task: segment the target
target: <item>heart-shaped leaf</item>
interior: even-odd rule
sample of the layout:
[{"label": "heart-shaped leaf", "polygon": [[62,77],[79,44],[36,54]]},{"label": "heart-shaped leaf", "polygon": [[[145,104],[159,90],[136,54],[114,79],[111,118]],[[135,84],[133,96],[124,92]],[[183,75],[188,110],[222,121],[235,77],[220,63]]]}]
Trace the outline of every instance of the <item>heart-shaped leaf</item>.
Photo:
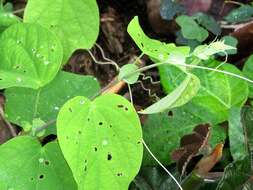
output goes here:
[{"label": "heart-shaped leaf", "polygon": [[72,175],[71,171],[68,166],[65,160],[57,143],[53,142],[47,144],[42,148],[40,144],[36,139],[26,136],[21,136],[16,138],[15,138],[0,146],[0,187],[5,187],[1,189],[11,189],[26,190],[31,189],[43,190],[48,189],[61,190],[77,190],[76,184]]},{"label": "heart-shaped leaf", "polygon": [[73,52],[77,49],[88,49],[92,47],[96,40],[99,32],[99,13],[97,4],[95,0],[63,0],[59,1],[51,0],[29,0],[25,10],[24,17],[24,22],[38,23],[54,32],[61,40],[64,50],[64,54],[63,63],[64,65]]},{"label": "heart-shaped leaf", "polygon": [[138,172],[141,164],[143,147],[142,144],[142,135],[140,122],[138,116],[135,111],[133,106],[125,99],[117,95],[111,94],[101,96],[91,102],[90,100],[84,97],[76,97],[66,103],[60,111],[57,120],[57,132],[61,148],[77,182],[79,190],[109,190],[114,189],[127,190],[130,183]]},{"label": "heart-shaped leaf", "polygon": [[[32,124],[34,119],[38,118],[42,120],[46,123],[56,119],[59,110],[66,101],[78,95],[87,97],[91,97],[98,93],[99,89],[99,85],[96,79],[90,76],[83,76],[65,72],[61,71],[51,83],[37,90],[16,87],[7,89],[5,92],[6,101],[5,108],[6,117],[9,121],[18,125],[22,127],[26,123]],[[50,134],[56,134],[55,124],[47,128],[45,135]]]},{"label": "heart-shaped leaf", "polygon": [[60,42],[56,36],[52,33],[39,25],[35,24],[27,24],[20,23],[13,25],[4,31],[0,38],[0,89],[17,86],[18,87],[27,87],[36,89],[43,86],[51,81],[55,77],[57,73],[60,68],[62,60],[62,47]]}]

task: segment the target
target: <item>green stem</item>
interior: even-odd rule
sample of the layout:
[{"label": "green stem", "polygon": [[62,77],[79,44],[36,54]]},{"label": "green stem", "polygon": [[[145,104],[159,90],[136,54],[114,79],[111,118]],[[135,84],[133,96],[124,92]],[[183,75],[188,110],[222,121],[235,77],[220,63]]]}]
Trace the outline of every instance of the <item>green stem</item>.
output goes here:
[{"label": "green stem", "polygon": [[24,12],[25,8],[20,8],[22,9],[18,9],[12,12],[14,14],[16,14]]}]

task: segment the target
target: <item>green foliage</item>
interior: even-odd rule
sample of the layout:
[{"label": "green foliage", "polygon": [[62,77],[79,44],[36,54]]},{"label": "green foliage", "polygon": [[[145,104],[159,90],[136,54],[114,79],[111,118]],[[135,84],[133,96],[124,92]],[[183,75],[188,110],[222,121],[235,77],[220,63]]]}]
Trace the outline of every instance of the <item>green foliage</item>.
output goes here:
[{"label": "green foliage", "polygon": [[138,72],[138,68],[139,69],[137,65],[133,64],[128,64],[124,65],[124,66],[120,68],[119,77],[118,75],[119,80],[123,80],[127,83],[129,84],[133,84],[137,82],[138,78],[139,78],[140,72]]},{"label": "green foliage", "polygon": [[0,38],[0,69],[0,89],[12,87],[27,87],[37,89],[43,86],[51,81],[56,75],[60,68],[62,60],[62,47],[60,42],[56,36],[46,29],[36,24],[22,24],[21,23],[13,25],[3,32]]},{"label": "green foliage", "polygon": [[11,13],[8,9],[4,7],[0,7],[0,33],[4,31],[4,30],[10,26],[19,22],[20,22],[20,19],[16,16]]},{"label": "green foliage", "polygon": [[225,18],[226,21],[230,23],[235,23],[242,22],[250,20],[250,19],[253,14],[253,7],[249,5],[243,5],[236,9],[233,9]]},{"label": "green foliage", "polygon": [[70,100],[61,109],[57,119],[57,132],[60,146],[77,182],[79,190],[85,189],[94,190],[120,189],[127,190],[130,183],[138,172],[141,163],[143,147],[142,146],[142,135],[140,122],[133,106],[127,100],[120,96],[111,94],[113,95],[104,95],[99,97],[92,102],[88,99],[80,96]]},{"label": "green foliage", "polygon": [[[215,35],[217,35],[217,36],[221,34],[221,29],[219,25],[213,17],[203,13],[200,12],[195,14],[194,13],[193,17],[198,23],[198,24],[202,26],[206,29],[211,32]],[[190,27],[192,26],[187,26]]]},{"label": "green foliage", "polygon": [[176,46],[175,45],[171,43],[169,44],[163,43],[157,40],[151,39],[145,34],[140,26],[138,19],[138,17],[134,17],[130,23],[129,22],[128,28],[127,30],[129,34],[143,53],[149,56],[154,59],[159,60],[165,60],[167,59],[170,52],[174,50],[175,50]]},{"label": "green foliage", "polygon": [[29,0],[25,10],[24,18],[24,22],[38,23],[47,28],[56,34],[60,39],[63,45],[64,52],[63,61],[64,65],[72,53],[77,49],[90,49],[96,41],[99,31],[99,15],[98,8],[97,4],[95,0],[63,0],[59,1],[51,0]]},{"label": "green foliage", "polygon": [[[243,70],[243,74],[248,78],[252,80],[253,80],[253,74],[252,76],[253,70],[253,55],[251,55],[247,60],[244,65]],[[250,83],[249,86],[249,97],[252,98],[253,98],[253,84]]]},{"label": "green foliage", "polygon": [[[232,51],[232,52],[236,50],[236,48],[234,46],[229,45],[225,44],[225,38],[223,41],[219,41],[213,42],[208,45],[200,45],[194,49],[193,54],[195,56],[202,60],[208,60],[211,56],[222,52],[224,55],[224,53],[229,54],[226,52]],[[234,43],[232,43],[232,45],[236,44]],[[228,42],[228,39],[227,40]]]},{"label": "green foliage", "polygon": [[231,108],[229,116],[229,126],[228,131],[229,135],[230,151],[234,160],[235,161],[239,160],[243,160],[247,155],[247,148],[245,144],[245,139],[244,135],[243,126],[241,119],[241,109],[237,108]]},{"label": "green foliage", "polygon": [[[24,88],[10,88],[5,91],[6,100],[5,109],[6,116],[9,121],[23,127],[28,123],[32,124],[34,119],[39,118],[45,122],[49,122],[55,120],[60,109],[63,104],[68,100],[76,96],[82,96],[91,97],[98,93],[99,89],[99,85],[95,78],[88,76],[82,76],[61,71],[53,81],[49,84],[42,88],[35,90]],[[56,130],[54,125],[50,125],[46,130],[46,134],[56,134]]]},{"label": "green foliage", "polygon": [[208,31],[203,28],[197,24],[193,18],[189,16],[183,15],[182,16],[178,16],[176,19],[177,24],[181,27],[182,31],[182,36],[183,34],[184,38],[192,40],[199,40],[197,41],[202,42],[207,39],[208,35]]},{"label": "green foliage", "polygon": [[[186,134],[191,133],[195,126],[204,123],[198,117],[185,112],[173,112],[172,111],[173,115],[169,117],[167,113],[154,114],[149,116],[143,128],[143,137],[145,141],[151,150],[164,165],[168,165],[174,162],[171,159],[170,154],[179,147],[180,139]],[[213,147],[218,143],[222,142],[226,137],[224,129],[219,126],[215,125],[211,127],[211,137],[209,143]],[[158,165],[147,152],[148,151],[144,151],[143,165]]]},{"label": "green foliage", "polygon": [[189,74],[187,74],[187,76],[181,84],[174,90],[166,96],[157,102],[153,104],[147,108],[143,111],[139,112],[142,114],[150,114],[162,112],[167,110],[170,109],[181,106],[185,104],[193,98],[197,93],[200,87],[200,83],[199,79],[195,75]]},{"label": "green foliage", "polygon": [[[227,36],[222,37],[221,41],[224,41],[224,44],[234,47],[234,49],[230,48],[232,49],[224,50],[228,53],[226,54],[232,55],[237,53],[237,49],[236,48],[238,44],[238,40],[234,37],[229,35]],[[222,52],[221,55],[223,55]]]},{"label": "green foliage", "polygon": [[161,3],[160,10],[160,14],[162,18],[162,19],[170,21],[173,20],[173,19],[176,15],[182,13],[180,14],[185,13],[185,8],[183,6],[176,2],[172,0],[163,0]]},{"label": "green foliage", "polygon": [[[216,124],[227,120],[228,116],[229,109],[235,106],[240,107],[244,104],[247,99],[248,95],[248,84],[240,79],[220,73],[207,71],[200,69],[195,69],[190,71],[197,76],[201,82],[201,86],[196,96],[187,104],[179,108],[180,109],[186,112],[190,112],[195,115],[201,118],[205,122],[210,122]],[[159,70],[162,84],[166,93],[170,93],[183,81],[185,77],[185,73],[173,66],[164,65],[159,67]],[[241,75],[243,74],[234,66],[229,64],[224,64],[218,69]],[[221,64],[219,61],[211,60],[203,63],[202,65],[212,68],[216,67]]]},{"label": "green foliage", "polygon": [[[144,167],[146,168],[142,168],[142,169],[138,176],[135,178],[134,183],[130,189],[131,190],[175,190],[178,188],[174,181],[168,176],[168,174],[163,171],[162,171],[157,167]],[[173,172],[174,177],[176,173],[177,172]],[[178,176],[177,176],[178,178],[180,177]]]},{"label": "green foliage", "polygon": [[25,136],[21,136],[16,138],[15,138],[0,146],[0,155],[1,153],[0,162],[0,185],[1,189],[14,189],[23,190],[32,189],[43,190],[48,189],[61,190],[77,190],[76,185],[71,172],[65,160],[57,143],[53,142],[49,143],[42,148],[39,141],[31,137]]}]

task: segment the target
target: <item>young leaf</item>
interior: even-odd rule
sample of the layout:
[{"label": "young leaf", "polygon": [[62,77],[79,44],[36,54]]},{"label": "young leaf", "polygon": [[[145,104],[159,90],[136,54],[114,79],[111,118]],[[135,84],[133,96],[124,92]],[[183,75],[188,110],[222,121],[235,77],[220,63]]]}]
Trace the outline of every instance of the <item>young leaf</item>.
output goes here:
[{"label": "young leaf", "polygon": [[60,111],[57,120],[57,132],[60,146],[77,182],[79,190],[109,190],[114,189],[127,190],[130,183],[138,172],[141,164],[143,148],[142,143],[142,134],[140,122],[137,114],[133,106],[125,99],[118,95],[112,94],[108,94],[99,97],[92,102],[88,99],[80,96],[72,99],[65,104]]},{"label": "young leaf", "polygon": [[208,36],[208,31],[201,27],[196,23],[192,17],[184,15],[180,15],[182,16],[178,16],[176,19],[177,24],[181,27],[183,36],[187,39],[195,40],[195,39],[199,41],[200,42],[204,41]]},{"label": "young leaf", "polygon": [[193,98],[197,93],[200,87],[200,83],[199,79],[195,75],[189,74],[188,74],[184,81],[173,91],[165,97],[160,100],[147,108],[143,111],[139,112],[142,114],[150,114],[162,112],[169,109],[181,106],[185,104]]},{"label": "young leaf", "polygon": [[124,65],[121,69],[120,67],[119,77],[119,80],[123,80],[127,83],[129,84],[133,84],[137,82],[138,78],[139,78],[140,72],[135,72],[139,69],[137,65],[133,64],[128,64]]},{"label": "young leaf", "polygon": [[56,75],[61,66],[62,56],[62,47],[60,42],[56,36],[46,29],[36,24],[23,24],[19,23],[11,26],[3,32],[0,38],[0,89],[12,87],[27,87],[37,89],[43,86],[51,81]]},{"label": "young leaf", "polygon": [[[230,76],[212,71],[208,71],[201,69],[194,69],[190,71],[197,76],[201,80],[201,85],[200,89],[195,97],[187,104],[177,109],[185,112],[189,112],[201,118],[204,122],[208,122],[216,124],[227,120],[230,107],[240,107],[244,104],[248,97],[248,84],[244,81],[235,77]],[[185,73],[173,66],[162,65],[164,66],[159,67],[161,82],[165,90],[168,94],[175,90],[185,78]],[[243,74],[234,66],[230,64],[223,64],[219,69],[236,74],[241,75]],[[214,68],[220,65],[220,61],[210,60],[200,64],[203,66]]]},{"label": "young leaf", "polygon": [[[61,71],[51,83],[37,90],[35,90],[24,88],[10,88],[5,91],[6,102],[5,107],[6,118],[11,122],[16,124],[22,127],[24,123],[28,123],[32,124],[34,119],[39,118],[45,122],[49,122],[55,120],[61,106],[68,100],[74,97],[79,95],[89,97],[89,98],[95,95],[99,90],[99,85],[95,78],[88,76],[83,76],[65,72]],[[45,135],[50,134],[56,134],[55,125],[51,124],[46,130]]]},{"label": "young leaf", "polygon": [[221,41],[219,41],[213,42],[208,45],[201,45],[195,48],[193,52],[193,56],[194,55],[200,59],[204,60],[208,60],[211,56],[216,54],[219,53],[223,53],[227,51],[235,51],[236,49],[237,48],[229,45],[227,45],[225,44],[225,40]]},{"label": "young leaf", "polygon": [[32,189],[43,190],[48,189],[61,190],[77,190],[77,187],[71,172],[65,160],[57,143],[53,142],[49,143],[42,147],[39,141],[31,137],[25,136],[21,136],[15,138],[0,146],[0,155],[1,153],[0,162],[0,188],[3,183],[6,190],[12,189],[25,190]]},{"label": "young leaf", "polygon": [[[246,77],[252,80],[253,78],[253,55],[251,55],[247,60],[244,65],[243,69],[243,73],[245,76]],[[252,98],[253,98],[253,84],[250,83],[249,86],[249,97]]]},{"label": "young leaf", "polygon": [[59,1],[51,0],[29,0],[25,10],[24,17],[24,22],[38,23],[54,32],[61,40],[64,50],[63,63],[64,65],[73,52],[77,49],[90,49],[96,41],[99,31],[99,13],[97,4],[95,0],[63,0]]},{"label": "young leaf", "polygon": [[244,160],[242,159],[247,156],[248,152],[247,151],[247,147],[245,143],[246,142],[245,140],[242,122],[241,119],[241,109],[239,108],[233,108],[230,110],[229,117],[229,126],[228,131],[229,137],[230,151],[232,155],[234,161],[240,160]]}]

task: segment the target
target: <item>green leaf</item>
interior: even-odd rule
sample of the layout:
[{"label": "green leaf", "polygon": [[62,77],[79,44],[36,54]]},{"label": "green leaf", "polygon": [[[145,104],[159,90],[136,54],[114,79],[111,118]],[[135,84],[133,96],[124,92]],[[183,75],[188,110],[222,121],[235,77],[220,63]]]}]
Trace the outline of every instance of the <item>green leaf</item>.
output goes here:
[{"label": "green leaf", "polygon": [[73,52],[77,49],[90,49],[96,41],[99,31],[99,12],[97,4],[95,0],[63,0],[59,1],[51,0],[29,0],[25,10],[24,17],[24,22],[38,23],[54,32],[61,40],[64,50],[63,63],[64,65]]},{"label": "green leaf", "polygon": [[60,111],[57,120],[57,132],[60,146],[77,182],[79,190],[89,189],[90,190],[109,190],[114,189],[127,190],[130,183],[138,172],[141,164],[143,148],[142,143],[142,134],[140,122],[138,116],[133,107],[128,101],[119,95],[111,94],[101,96],[91,102],[90,100],[84,97],[77,97],[67,102]]},{"label": "green leaf", "polygon": [[176,19],[177,24],[181,27],[183,36],[187,39],[196,40],[198,40],[200,42],[204,41],[208,36],[208,31],[201,27],[196,23],[192,17],[184,15],[180,15],[182,16],[178,16]]},{"label": "green leaf", "polygon": [[124,65],[124,66],[120,68],[119,76],[119,80],[123,80],[127,83],[129,84],[133,84],[137,82],[138,78],[139,78],[140,72],[136,71],[139,69],[137,65],[133,64],[128,64]]},{"label": "green leaf", "polygon": [[169,109],[181,106],[185,104],[193,98],[197,93],[200,87],[200,83],[199,79],[195,75],[189,74],[187,74],[187,76],[181,84],[174,90],[166,96],[157,102],[153,104],[147,108],[143,111],[139,112],[142,114],[150,114],[162,112]]},{"label": "green leaf", "polygon": [[3,32],[0,38],[0,89],[12,87],[27,87],[36,89],[45,85],[51,81],[56,75],[61,66],[62,56],[62,47],[60,42],[56,36],[46,29],[36,24],[22,24],[21,23],[13,25]]},{"label": "green leaf", "polygon": [[253,7],[249,5],[243,5],[238,8],[231,11],[225,18],[225,20],[229,22],[230,23],[235,23],[242,22],[250,20],[250,19],[253,14]]},{"label": "green leaf", "polygon": [[130,23],[129,23],[127,31],[141,51],[145,54],[149,56],[154,59],[162,61],[167,60],[169,54],[173,51],[175,51],[181,48],[183,48],[185,53],[188,53],[189,55],[190,48],[188,47],[177,47],[172,43],[167,44],[159,41],[160,40],[155,40],[148,37],[143,31],[139,23],[137,15],[136,17],[134,17]]},{"label": "green leaf", "polygon": [[[170,176],[161,169],[157,167],[144,167],[137,176],[134,181],[134,186],[132,183],[132,188],[129,189],[131,190],[174,190],[178,189],[178,187]],[[179,176],[176,176],[177,174],[175,168],[172,172],[173,176],[175,176],[179,179]]]},{"label": "green leaf", "polygon": [[[8,120],[11,122],[23,127],[25,122],[32,124],[34,119],[39,118],[45,122],[49,122],[55,120],[61,106],[68,100],[78,95],[82,96],[91,97],[98,93],[99,89],[99,85],[95,78],[88,76],[83,76],[65,72],[61,71],[51,83],[42,88],[37,90],[33,90],[25,88],[10,88],[5,91],[6,102],[5,107],[5,112]],[[46,134],[56,134],[55,125],[51,125],[46,129]]]},{"label": "green leaf", "polygon": [[[253,55],[251,55],[247,60],[244,65],[243,69],[243,73],[245,76],[246,77],[252,80],[253,80]],[[251,83],[249,83],[249,97],[252,98],[253,98],[253,84]]]},{"label": "green leaf", "polygon": [[16,16],[9,12],[5,12],[4,10],[0,10],[0,33],[1,33],[10,26],[19,22],[20,22],[20,19]]},{"label": "green leaf", "polygon": [[232,51],[236,51],[236,47],[228,45],[225,44],[225,40],[221,41],[219,41],[213,42],[208,45],[201,45],[195,48],[193,52],[193,55],[197,57],[202,60],[208,60],[211,56],[216,54],[219,53],[223,53],[224,56],[224,52]]},{"label": "green leaf", "polygon": [[[188,103],[179,109],[189,112],[201,118],[204,122],[208,122],[216,124],[227,120],[228,116],[229,109],[233,107],[240,107],[244,104],[247,99],[248,95],[248,86],[247,82],[237,78],[217,72],[200,69],[194,69],[190,71],[197,76],[201,82],[201,86],[196,96]],[[161,82],[164,88],[166,93],[171,93],[185,78],[185,73],[179,69],[172,66],[164,65],[161,67],[159,67]],[[224,64],[218,69],[227,71],[235,74],[242,75],[242,73],[234,66],[230,64]],[[221,63],[218,61],[210,60],[200,65],[212,68],[217,67]]]},{"label": "green leaf", "polygon": [[241,109],[239,108],[231,108],[229,116],[229,127],[228,129],[229,137],[230,151],[232,155],[234,161],[241,160],[245,157],[246,157],[248,153],[247,151],[247,147],[245,143],[247,141],[245,141],[243,128],[241,120]]},{"label": "green leaf", "polygon": [[[217,187],[216,190],[221,190],[242,189],[244,190],[249,189],[247,188],[246,187],[248,186],[251,190],[252,184],[250,182],[252,183],[250,177],[251,176],[253,175],[253,171],[251,166],[249,156],[248,156],[243,160],[234,162],[228,165],[225,169],[224,174]],[[249,186],[248,185],[249,184],[251,185]]]},{"label": "green leaf", "polygon": [[253,160],[252,154],[253,152],[253,127],[252,129],[253,121],[253,108],[248,106],[244,106],[242,109],[241,114],[241,119],[244,130],[245,137],[246,141],[245,141],[247,148],[248,151],[251,156],[251,168],[253,168],[252,162]]},{"label": "green leaf", "polygon": [[[153,114],[148,116],[148,118],[143,127],[143,137],[146,143],[151,150],[154,154],[164,165],[168,165],[174,162],[170,156],[172,152],[180,146],[180,140],[184,135],[192,133],[192,131],[196,125],[204,123],[196,116],[186,112],[174,112],[174,110],[170,116],[166,113]],[[225,130],[221,127],[215,125],[211,127],[211,136],[209,142],[212,147],[215,147],[216,144],[222,142],[226,137]],[[146,166],[157,165],[153,158],[149,155],[147,151],[144,151],[143,165]]]},{"label": "green leaf", "polygon": [[213,17],[208,15],[201,12],[199,12],[195,14],[194,13],[193,18],[196,19],[199,24],[204,27],[215,35],[220,35],[221,33],[221,29],[219,25]]},{"label": "green leaf", "polygon": [[[235,37],[228,35],[223,37],[222,36],[221,41],[224,41],[224,44],[231,46],[236,48],[238,44],[238,41]],[[237,53],[237,49],[229,49],[231,50],[226,50],[227,54],[232,55],[236,54]],[[222,54],[223,56],[223,53]]]},{"label": "green leaf", "polygon": [[176,15],[181,13],[181,14],[186,12],[184,7],[180,4],[172,0],[163,0],[161,3],[160,10],[160,14],[162,18],[162,19],[170,21],[173,20],[173,19]]},{"label": "green leaf", "polygon": [[0,146],[0,155],[1,153],[0,162],[0,184],[4,184],[5,188],[9,190],[12,189],[25,190],[32,189],[43,190],[48,189],[61,190],[76,190],[76,184],[72,175],[71,171],[68,166],[65,160],[57,143],[53,142],[46,144],[43,148],[37,140],[31,137],[25,136],[21,136],[15,138]]}]

